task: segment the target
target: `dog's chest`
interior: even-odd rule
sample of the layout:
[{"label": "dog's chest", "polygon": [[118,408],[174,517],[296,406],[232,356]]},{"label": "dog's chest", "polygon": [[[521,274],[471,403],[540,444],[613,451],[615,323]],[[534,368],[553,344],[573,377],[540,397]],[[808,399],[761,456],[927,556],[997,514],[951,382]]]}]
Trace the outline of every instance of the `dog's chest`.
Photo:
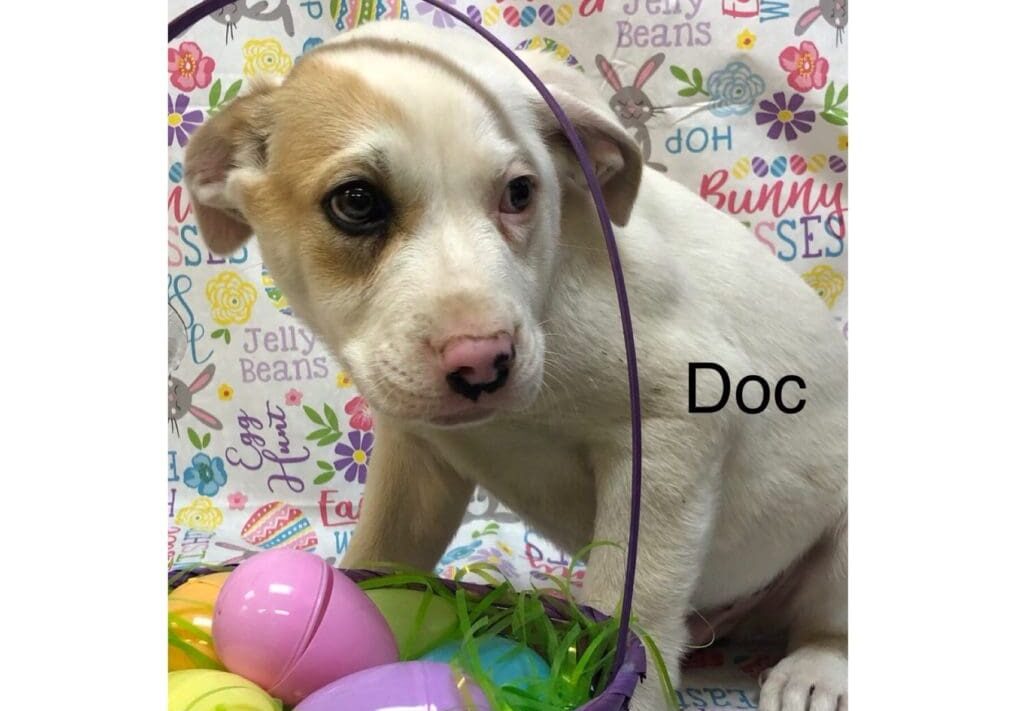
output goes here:
[{"label": "dog's chest", "polygon": [[521,517],[530,526],[566,550],[575,550],[587,544],[592,538],[595,510],[595,496],[593,478],[586,464],[580,447],[563,439],[560,434],[543,428],[494,425],[474,429],[439,433],[434,443],[446,460],[463,476],[478,483]]}]

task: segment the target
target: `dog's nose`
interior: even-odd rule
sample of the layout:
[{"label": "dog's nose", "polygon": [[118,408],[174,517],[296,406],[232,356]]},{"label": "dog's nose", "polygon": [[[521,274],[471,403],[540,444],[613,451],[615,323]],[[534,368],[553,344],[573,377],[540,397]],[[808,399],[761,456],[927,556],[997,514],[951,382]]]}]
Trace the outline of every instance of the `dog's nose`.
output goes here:
[{"label": "dog's nose", "polygon": [[515,350],[512,337],[505,331],[490,337],[481,337],[463,336],[450,339],[441,350],[441,363],[446,375],[446,380],[453,391],[475,402],[483,392],[493,393],[506,383],[515,354]]}]

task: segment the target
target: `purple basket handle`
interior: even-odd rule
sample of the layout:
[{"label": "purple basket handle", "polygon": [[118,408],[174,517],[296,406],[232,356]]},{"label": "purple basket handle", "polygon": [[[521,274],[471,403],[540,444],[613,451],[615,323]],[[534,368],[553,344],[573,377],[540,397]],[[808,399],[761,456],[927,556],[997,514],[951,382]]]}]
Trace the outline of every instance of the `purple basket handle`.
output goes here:
[{"label": "purple basket handle", "polygon": [[[625,346],[631,414],[632,468],[632,495],[630,505],[630,519],[629,538],[622,605],[619,623],[619,644],[612,677],[616,677],[625,661],[630,623],[638,544],[642,472],[641,412],[635,341],[621,262],[605,201],[591,160],[575,128],[549,90],[528,66],[506,45],[491,33],[459,10],[449,6],[441,0],[423,0],[429,4],[449,14],[480,35],[507,57],[526,77],[545,101],[558,121],[575,153],[594,201],[613,274]],[[202,0],[168,23],[168,40],[173,41],[198,21],[229,4],[232,0]]]}]

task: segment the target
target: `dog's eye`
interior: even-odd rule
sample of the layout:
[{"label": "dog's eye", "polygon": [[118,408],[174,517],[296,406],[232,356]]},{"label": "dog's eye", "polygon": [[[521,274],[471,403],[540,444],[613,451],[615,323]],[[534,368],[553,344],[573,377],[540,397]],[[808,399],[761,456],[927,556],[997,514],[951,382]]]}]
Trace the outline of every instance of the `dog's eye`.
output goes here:
[{"label": "dog's eye", "polygon": [[323,205],[326,214],[336,227],[345,232],[354,235],[363,235],[377,232],[390,220],[391,208],[384,195],[374,186],[363,180],[356,180],[340,185],[325,198]]},{"label": "dog's eye", "polygon": [[504,213],[515,214],[523,212],[531,202],[534,189],[534,183],[532,178],[528,176],[523,176],[511,180],[506,187],[501,199],[499,207],[500,211]]}]

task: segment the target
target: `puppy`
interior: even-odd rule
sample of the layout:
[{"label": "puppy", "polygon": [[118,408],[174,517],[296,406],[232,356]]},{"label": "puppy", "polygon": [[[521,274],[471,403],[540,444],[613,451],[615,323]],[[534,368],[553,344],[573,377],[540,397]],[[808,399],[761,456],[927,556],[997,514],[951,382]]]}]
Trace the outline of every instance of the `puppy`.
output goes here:
[{"label": "puppy", "polygon": [[[402,21],[359,28],[304,55],[283,83],[257,83],[193,135],[186,157],[186,179],[203,237],[213,252],[229,254],[256,232],[264,261],[299,316],[327,345],[375,409],[377,436],[361,521],[342,565],[391,560],[431,570],[450,541],[476,484],[481,484],[549,539],[572,552],[595,540],[627,544],[631,461],[628,386],[613,282],[589,191],[551,113],[519,71],[485,41]],[[788,655],[767,675],[760,694],[762,711],[833,711],[846,708],[846,348],[821,299],[738,224],[665,176],[642,168],[642,156],[597,91],[580,73],[541,53],[527,58],[577,126],[592,157],[618,238],[633,313],[641,378],[645,449],[640,552],[633,609],[675,670],[688,645],[745,624],[789,633]],[[621,599],[625,552],[605,545],[592,551],[582,595],[588,603],[611,612]],[[771,386],[789,374],[797,378],[779,392],[783,407],[750,414],[735,405],[735,395],[754,410],[763,396],[756,375]],[[653,669],[632,703],[638,711],[667,708],[659,680]],[[711,412],[693,412],[692,404],[716,405],[726,389],[716,369],[700,369],[691,392],[690,363],[717,363],[729,375],[730,405]]]}]

